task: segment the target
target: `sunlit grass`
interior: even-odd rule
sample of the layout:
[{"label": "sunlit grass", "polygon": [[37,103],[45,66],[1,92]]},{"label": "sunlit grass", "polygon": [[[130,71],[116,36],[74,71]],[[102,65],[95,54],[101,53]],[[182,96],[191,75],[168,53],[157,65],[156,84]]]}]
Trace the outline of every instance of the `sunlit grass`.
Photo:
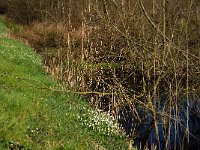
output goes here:
[{"label": "sunlit grass", "polygon": [[50,90],[50,88],[58,89],[63,87],[56,81],[55,81],[43,71],[40,57],[33,52],[28,46],[18,40],[13,39],[6,37],[3,33],[7,30],[4,25],[0,22],[0,115],[0,149],[8,149],[13,147],[16,149],[24,148],[25,149],[66,149],[70,150],[109,149],[113,150],[116,149],[127,149],[127,144],[124,138],[115,134],[111,136],[99,133],[83,125],[78,118],[82,112],[82,108],[89,108],[89,106],[80,98],[72,94],[61,93]]}]

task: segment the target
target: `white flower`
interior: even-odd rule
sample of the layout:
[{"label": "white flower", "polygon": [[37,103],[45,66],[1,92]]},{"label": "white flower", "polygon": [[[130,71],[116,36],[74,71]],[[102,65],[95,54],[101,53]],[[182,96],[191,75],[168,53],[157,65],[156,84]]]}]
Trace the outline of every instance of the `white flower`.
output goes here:
[{"label": "white flower", "polygon": [[90,109],[86,110],[84,107],[83,109],[87,111],[86,112],[77,117],[82,123],[84,125],[103,134],[108,135],[114,134],[119,135],[121,135],[121,130],[116,120],[107,113],[106,113],[99,109],[95,110]]}]

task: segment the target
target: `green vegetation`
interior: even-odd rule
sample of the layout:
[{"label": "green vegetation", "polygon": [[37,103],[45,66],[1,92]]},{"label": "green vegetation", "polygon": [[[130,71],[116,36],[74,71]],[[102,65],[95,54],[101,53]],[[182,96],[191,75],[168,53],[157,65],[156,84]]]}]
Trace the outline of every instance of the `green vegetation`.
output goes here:
[{"label": "green vegetation", "polygon": [[[180,141],[185,141],[185,138],[195,137],[199,141],[200,135],[195,131],[192,132],[189,123],[191,119],[190,115],[199,116],[200,99],[200,10],[200,0],[162,0],[158,1],[136,0],[65,0],[5,0],[0,2],[1,13],[6,13],[6,19],[13,21],[6,22],[7,27],[12,30],[11,36],[25,41],[40,55],[45,71],[50,74],[53,78],[59,80],[67,90],[49,85],[42,86],[39,81],[34,83],[36,87],[42,87],[44,91],[51,92],[73,91],[73,93],[82,94],[83,96],[92,107],[109,114],[117,120],[120,127],[124,129],[131,140],[137,143],[141,143],[141,147],[154,149],[156,147],[161,150],[161,144],[165,143],[163,149],[173,149],[171,143],[181,147],[185,147],[184,143],[180,143],[177,139],[177,131],[181,133]],[[105,121],[96,122],[101,115],[96,117],[97,114],[92,111],[84,109],[78,119],[85,125],[97,132],[101,131],[98,126],[108,126],[109,122]],[[5,58],[16,59],[11,62],[17,63],[21,67],[25,60],[29,58],[24,54],[19,54],[20,49],[18,49],[10,55],[6,53]],[[188,140],[188,147],[195,145],[192,140]],[[31,63],[39,65],[38,61],[31,58]],[[8,46],[10,42],[8,38],[4,44]],[[83,113],[93,116],[89,119]],[[52,90],[47,90],[50,86]],[[106,135],[110,132],[105,131]],[[172,141],[177,141],[176,144]],[[154,136],[151,135],[155,132]],[[105,138],[102,139],[109,141]]]},{"label": "green vegetation", "polygon": [[[32,49],[22,42],[18,40],[9,38],[6,34],[7,29],[1,21],[0,23],[0,149],[34,149],[38,150],[40,149],[44,150],[57,149],[62,150],[66,149],[71,150],[82,150],[97,149],[102,150],[107,149],[116,150],[127,149],[127,143],[123,137],[112,134],[107,135],[99,132],[88,127],[81,122],[80,118],[81,114],[85,118],[90,118],[90,114],[83,114],[90,107],[80,98],[73,94],[65,93],[61,85],[46,74],[43,69],[41,59],[38,55],[34,53]],[[105,129],[105,122],[104,124],[103,123]]]}]

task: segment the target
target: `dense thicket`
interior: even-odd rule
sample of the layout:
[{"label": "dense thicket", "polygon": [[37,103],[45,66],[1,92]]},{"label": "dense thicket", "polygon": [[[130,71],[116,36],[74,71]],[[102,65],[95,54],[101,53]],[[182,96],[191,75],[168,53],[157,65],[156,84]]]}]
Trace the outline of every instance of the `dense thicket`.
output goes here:
[{"label": "dense thicket", "polygon": [[[170,126],[176,124],[183,123],[186,130],[190,127],[187,125],[190,111],[198,116],[199,115],[200,71],[200,21],[199,8],[200,4],[198,0],[151,0],[153,1],[145,0],[104,0],[100,1],[96,0],[46,0],[42,1],[36,0],[9,0],[8,15],[18,22],[31,24],[31,29],[26,29],[25,34],[20,34],[21,37],[26,39],[44,56],[45,67],[47,71],[64,82],[67,87],[77,91],[82,91],[92,104],[105,110],[116,116],[124,109],[131,110],[134,119],[138,124],[152,120],[156,130],[156,138],[159,142],[158,125],[161,121],[166,131],[164,137],[166,141],[170,139]],[[182,111],[186,116],[186,122],[179,122]],[[138,135],[132,130],[127,133],[132,136]],[[150,124],[147,130],[152,130]],[[148,131],[144,136],[149,137]],[[169,141],[165,148],[169,148]],[[193,105],[197,107],[193,111]],[[188,138],[189,134],[185,132]],[[124,118],[124,122],[128,121]]]},{"label": "dense thicket", "polygon": [[5,14],[7,10],[8,7],[7,2],[8,1],[3,1],[1,0],[0,3],[0,14]]}]

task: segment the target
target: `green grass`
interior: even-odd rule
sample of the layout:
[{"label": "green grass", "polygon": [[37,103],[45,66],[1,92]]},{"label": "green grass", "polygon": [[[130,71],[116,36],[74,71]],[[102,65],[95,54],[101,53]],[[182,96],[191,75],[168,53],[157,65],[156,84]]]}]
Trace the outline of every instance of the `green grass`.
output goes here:
[{"label": "green grass", "polygon": [[26,150],[55,150],[79,150],[102,149],[118,150],[128,149],[126,140],[122,137],[115,135],[106,135],[91,129],[82,124],[78,117],[82,115],[83,109],[90,109],[87,103],[77,96],[73,94],[57,92],[50,90],[50,88],[58,89],[62,89],[62,86],[56,81],[55,81],[44,72],[42,68],[41,58],[33,52],[33,50],[21,41],[7,37],[6,36],[7,29],[0,20],[0,149],[10,149],[14,146],[16,150],[22,147]]}]

